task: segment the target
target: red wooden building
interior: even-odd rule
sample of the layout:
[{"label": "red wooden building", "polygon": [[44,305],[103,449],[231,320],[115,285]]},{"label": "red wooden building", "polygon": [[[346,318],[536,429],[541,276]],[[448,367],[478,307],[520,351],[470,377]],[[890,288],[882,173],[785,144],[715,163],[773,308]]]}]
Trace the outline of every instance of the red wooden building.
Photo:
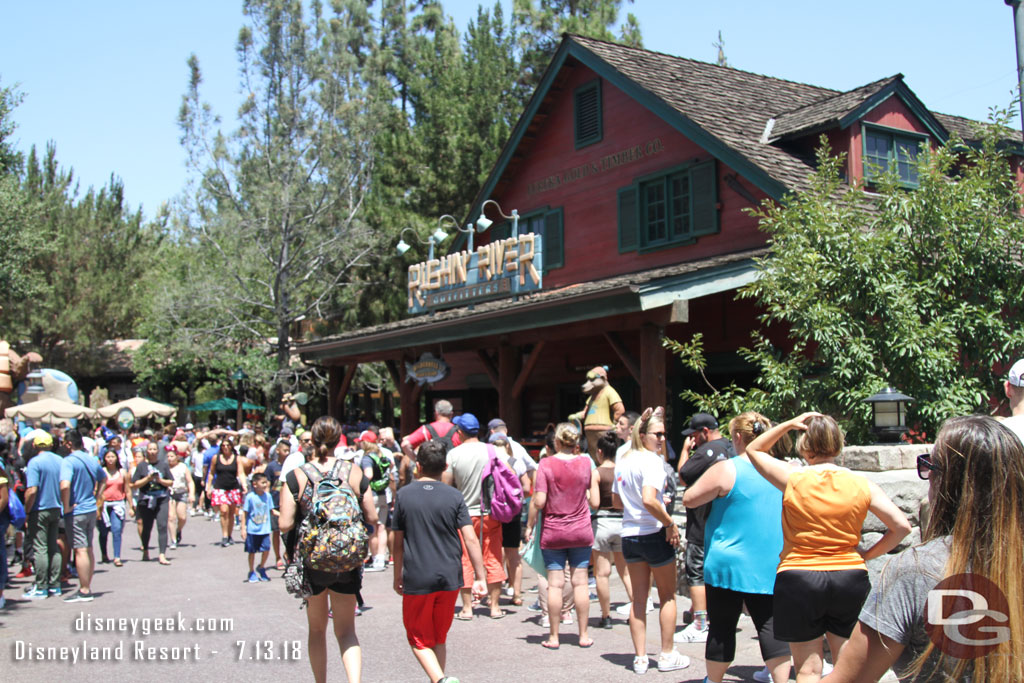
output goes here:
[{"label": "red wooden building", "polygon": [[[929,111],[897,74],[846,93],[576,36],[566,36],[477,198],[468,220],[475,222],[483,208],[495,225],[476,237],[476,247],[510,237],[512,223],[501,218],[490,198],[507,214],[518,211],[518,231],[543,237],[543,280],[541,289],[433,311],[391,323],[303,343],[296,349],[307,359],[330,367],[329,406],[337,414],[359,362],[385,361],[401,391],[402,434],[412,430],[431,399],[445,397],[484,420],[500,415],[516,434],[527,436],[583,407],[580,385],[587,368],[604,364],[629,410],[662,403],[672,407],[676,435],[691,410],[675,398],[684,386],[697,380],[662,350],[661,337],[684,339],[703,332],[712,381],[750,383],[755,377],[734,351],[747,343],[756,313],[751,302],[735,300],[736,289],[756,277],[752,259],[767,254],[764,236],[746,209],[802,188],[813,169],[814,150],[824,133],[835,151],[847,152],[847,178],[852,181],[894,163],[907,186],[916,184],[915,156],[921,143],[940,144],[954,131],[970,140],[970,120]],[[451,365],[451,374],[425,391],[407,380],[405,367],[427,351]],[[465,248],[461,241],[449,253]]]}]

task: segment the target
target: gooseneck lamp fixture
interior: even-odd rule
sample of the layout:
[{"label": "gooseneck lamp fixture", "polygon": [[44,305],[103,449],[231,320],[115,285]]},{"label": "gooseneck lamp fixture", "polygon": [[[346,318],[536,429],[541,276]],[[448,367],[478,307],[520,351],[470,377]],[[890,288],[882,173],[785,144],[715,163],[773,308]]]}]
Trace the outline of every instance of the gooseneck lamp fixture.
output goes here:
[{"label": "gooseneck lamp fixture", "polygon": [[473,238],[473,232],[472,225],[468,223],[465,228],[460,227],[457,220],[452,215],[444,214],[438,220],[438,228],[435,234],[442,234],[447,235],[441,226],[446,222],[451,224],[458,232],[467,234],[467,247],[469,251],[473,251],[474,247]]},{"label": "gooseneck lamp fixture", "polygon": [[428,259],[434,260],[434,246],[446,239],[447,233],[439,227],[430,236],[426,241],[419,237],[413,228],[407,227],[402,230],[400,234],[400,240],[396,246],[396,250],[399,255],[404,255],[412,246],[401,237],[407,232],[411,232],[418,243],[429,245]]},{"label": "gooseneck lamp fixture", "polygon": [[861,401],[870,403],[872,407],[872,415],[873,431],[880,443],[896,443],[908,430],[906,425],[907,403],[916,400],[891,387],[887,387],[881,391]]},{"label": "gooseneck lamp fixture", "polygon": [[513,223],[510,235],[518,235],[518,227],[519,215],[517,210],[512,210],[511,215],[504,214],[498,202],[492,199],[487,199],[481,206],[481,211],[480,216],[476,222],[476,227],[478,232],[482,233],[488,229],[493,225],[493,221],[487,218],[485,214],[486,208],[489,204],[493,205],[497,209],[499,216],[507,220],[512,220]]}]

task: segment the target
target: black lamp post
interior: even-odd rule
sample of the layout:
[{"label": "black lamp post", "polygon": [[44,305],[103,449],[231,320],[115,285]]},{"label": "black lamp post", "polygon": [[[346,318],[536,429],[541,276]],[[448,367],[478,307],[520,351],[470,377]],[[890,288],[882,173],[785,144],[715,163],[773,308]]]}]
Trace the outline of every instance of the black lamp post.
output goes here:
[{"label": "black lamp post", "polygon": [[862,400],[872,405],[872,413],[873,431],[880,443],[896,443],[908,430],[906,423],[906,404],[915,400],[891,387],[886,387],[882,391]]},{"label": "black lamp post", "polygon": [[248,377],[241,367],[237,367],[230,377],[236,382],[237,407],[236,422],[235,429],[238,430],[242,428],[242,421],[244,397],[244,388],[243,383]]}]

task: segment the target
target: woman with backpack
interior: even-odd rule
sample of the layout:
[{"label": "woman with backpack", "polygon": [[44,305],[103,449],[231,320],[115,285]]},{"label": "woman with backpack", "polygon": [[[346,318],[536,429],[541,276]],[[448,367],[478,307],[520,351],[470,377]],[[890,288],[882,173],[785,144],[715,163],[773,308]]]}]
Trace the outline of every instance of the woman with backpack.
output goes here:
[{"label": "woman with backpack", "polygon": [[[297,549],[289,552],[305,565],[304,571],[312,592],[306,599],[308,628],[307,647],[311,669],[317,683],[326,682],[328,609],[333,612],[334,630],[349,683],[359,682],[361,675],[361,651],[355,629],[356,594],[361,588],[361,558],[355,558],[357,562],[354,569],[338,573],[328,573],[309,567],[308,557],[303,556],[303,543],[300,537]],[[314,448],[314,457],[304,465],[286,474],[286,486],[281,490],[279,526],[282,533],[287,533],[300,526],[318,502],[322,483],[346,486],[354,492],[361,504],[363,518],[352,522],[377,524],[376,508],[372,497],[368,496],[361,468],[352,466],[352,461],[341,461],[333,455],[342,437],[342,427],[333,417],[325,416],[316,420],[311,429]]]}]

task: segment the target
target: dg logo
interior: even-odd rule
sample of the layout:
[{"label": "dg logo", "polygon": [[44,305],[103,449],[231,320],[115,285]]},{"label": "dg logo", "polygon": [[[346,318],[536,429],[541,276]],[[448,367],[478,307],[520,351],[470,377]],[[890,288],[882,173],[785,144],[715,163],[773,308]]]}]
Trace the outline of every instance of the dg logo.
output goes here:
[{"label": "dg logo", "polygon": [[1009,609],[1008,602],[1002,590],[987,578],[976,574],[964,573],[945,578],[929,592],[925,606],[925,628],[936,647],[946,655],[960,659],[973,659],[986,655],[1011,638],[1008,613]]}]

